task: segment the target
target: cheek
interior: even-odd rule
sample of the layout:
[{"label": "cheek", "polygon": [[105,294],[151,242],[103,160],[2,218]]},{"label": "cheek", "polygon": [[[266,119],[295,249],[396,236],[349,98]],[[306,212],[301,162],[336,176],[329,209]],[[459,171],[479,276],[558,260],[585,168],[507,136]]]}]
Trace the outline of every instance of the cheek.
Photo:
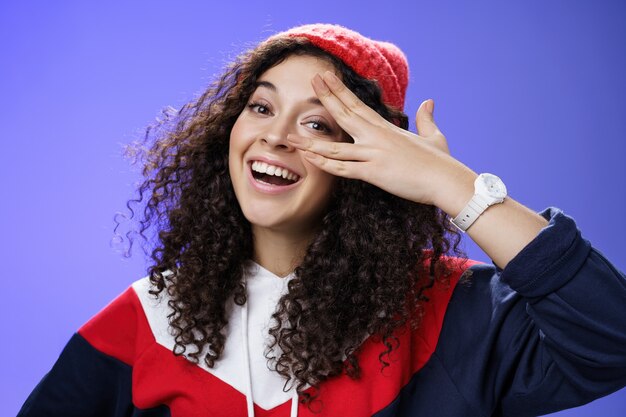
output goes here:
[{"label": "cheek", "polygon": [[237,158],[241,158],[241,153],[243,152],[245,145],[245,137],[243,136],[245,129],[243,129],[243,124],[239,122],[238,118],[231,130],[229,140],[229,163],[232,169],[232,164]]},{"label": "cheek", "polygon": [[237,120],[231,129],[229,140],[229,150],[233,150],[234,145],[238,142],[242,132],[241,131],[241,123],[239,123],[239,119],[237,119]]},{"label": "cheek", "polygon": [[331,197],[333,191],[335,186],[338,179],[337,177],[322,170],[318,168],[314,167],[307,170],[310,176],[314,177],[315,181],[311,181],[314,183],[313,192],[316,201],[325,202]]},{"label": "cheek", "polygon": [[314,165],[310,162],[302,155],[302,160],[308,175],[314,177],[316,182],[323,184],[331,182],[337,177],[321,169]]}]

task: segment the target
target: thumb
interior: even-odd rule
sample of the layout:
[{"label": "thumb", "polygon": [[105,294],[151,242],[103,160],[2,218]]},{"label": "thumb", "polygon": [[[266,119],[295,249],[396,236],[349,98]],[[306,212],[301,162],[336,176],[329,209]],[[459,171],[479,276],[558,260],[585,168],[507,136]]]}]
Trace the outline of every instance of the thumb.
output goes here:
[{"label": "thumb", "polygon": [[433,113],[434,109],[434,102],[431,98],[423,102],[418,109],[416,116],[416,124],[417,130],[419,135],[423,137],[427,137],[431,136],[436,133],[438,129],[434,121]]}]

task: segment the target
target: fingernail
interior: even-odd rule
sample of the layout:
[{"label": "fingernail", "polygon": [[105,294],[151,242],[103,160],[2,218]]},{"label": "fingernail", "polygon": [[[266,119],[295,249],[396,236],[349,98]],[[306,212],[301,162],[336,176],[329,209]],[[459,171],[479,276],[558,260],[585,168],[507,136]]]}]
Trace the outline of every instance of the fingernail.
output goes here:
[{"label": "fingernail", "polygon": [[329,71],[326,71],[324,75],[325,79],[327,80],[328,84],[334,87],[339,86],[340,82],[339,78],[333,73]]},{"label": "fingernail", "polygon": [[316,74],[313,80],[314,85],[321,91],[325,93],[329,92],[330,90],[323,79],[319,74]]},{"label": "fingernail", "polygon": [[426,102],[426,107],[430,114],[431,113],[432,115],[434,108],[434,101],[432,99],[428,99],[427,104]]}]

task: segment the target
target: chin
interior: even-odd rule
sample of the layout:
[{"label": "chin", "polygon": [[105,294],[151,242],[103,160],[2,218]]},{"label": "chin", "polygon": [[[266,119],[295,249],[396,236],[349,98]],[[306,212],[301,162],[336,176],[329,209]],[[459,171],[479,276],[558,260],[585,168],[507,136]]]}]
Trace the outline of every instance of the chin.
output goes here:
[{"label": "chin", "polygon": [[277,217],[275,212],[262,212],[258,210],[242,210],[245,218],[248,220],[251,225],[259,227],[275,229],[282,229],[285,225],[285,221],[279,217]]}]

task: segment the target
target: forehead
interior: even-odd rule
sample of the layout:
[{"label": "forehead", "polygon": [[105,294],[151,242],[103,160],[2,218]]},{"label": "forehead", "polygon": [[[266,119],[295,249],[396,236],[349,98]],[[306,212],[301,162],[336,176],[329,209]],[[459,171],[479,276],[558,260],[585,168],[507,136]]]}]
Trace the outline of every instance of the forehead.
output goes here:
[{"label": "forehead", "polygon": [[281,82],[305,82],[310,83],[310,81],[317,73],[322,74],[328,70],[337,73],[335,67],[329,62],[323,58],[307,55],[291,55],[281,62],[264,72],[258,79],[263,80]]}]

